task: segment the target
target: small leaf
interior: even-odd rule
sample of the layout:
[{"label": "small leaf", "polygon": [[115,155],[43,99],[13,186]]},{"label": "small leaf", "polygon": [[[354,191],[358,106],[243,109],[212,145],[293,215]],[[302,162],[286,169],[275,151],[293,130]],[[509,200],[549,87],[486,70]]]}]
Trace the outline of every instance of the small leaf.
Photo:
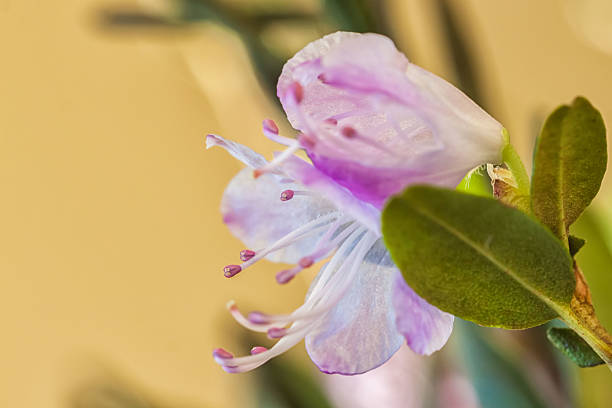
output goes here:
[{"label": "small leaf", "polygon": [[552,327],[547,330],[547,336],[550,342],[580,367],[591,367],[603,364],[605,363],[599,356],[579,335],[569,328],[560,328]]},{"label": "small leaf", "polygon": [[568,238],[570,255],[573,257],[576,255],[585,244],[586,242],[584,239],[577,237],[573,235],[569,235]]},{"label": "small leaf", "polygon": [[509,328],[526,328],[544,323],[568,308],[575,286],[569,253],[549,231],[529,216],[516,209],[508,207],[492,199],[429,186],[413,186],[389,201],[382,215],[382,230],[385,242],[396,264],[402,272],[408,284],[427,301],[445,311],[482,325]]},{"label": "small leaf", "polygon": [[536,144],[532,182],[532,208],[535,215],[563,241],[567,241],[567,228],[574,222],[590,203],[597,193],[606,169],[607,155],[605,125],[599,112],[584,98],[578,96],[570,106],[561,106],[552,113],[546,121]]}]

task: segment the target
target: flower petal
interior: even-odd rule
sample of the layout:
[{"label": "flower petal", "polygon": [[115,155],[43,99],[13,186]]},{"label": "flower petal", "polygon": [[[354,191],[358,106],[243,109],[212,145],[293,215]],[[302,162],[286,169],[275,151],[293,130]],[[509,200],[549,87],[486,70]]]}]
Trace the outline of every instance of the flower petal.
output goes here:
[{"label": "flower petal", "polygon": [[[338,32],[327,36],[308,45],[286,64],[278,84],[278,95],[290,121],[295,128],[308,135],[312,142],[307,148],[308,155],[316,167],[352,192],[356,197],[381,208],[386,198],[413,183],[424,183],[455,187],[468,171],[484,163],[499,163],[505,142],[500,124],[455,87],[442,79],[412,64],[396,49],[391,40],[381,35]],[[299,104],[291,93],[295,82],[302,84]]]},{"label": "flower petal", "polygon": [[393,286],[393,306],[395,310],[397,330],[406,338],[407,343],[413,351],[419,354],[429,355],[438,350],[446,343],[452,331],[454,316],[436,308],[417,295],[406,283],[400,272],[395,270]]},{"label": "flower petal", "polygon": [[[281,201],[280,197],[282,192],[287,189],[298,190],[304,189],[297,184],[285,181],[282,176],[271,174],[265,174],[255,179],[251,168],[246,168],[239,173],[231,180],[224,193],[221,206],[224,221],[235,236],[242,240],[247,247],[256,251],[267,247],[301,227],[321,217],[336,211],[334,204],[317,194],[297,196],[287,201]],[[296,263],[303,257],[313,251],[319,239],[324,231],[307,235],[292,244],[270,254],[266,258],[275,262]]]},{"label": "flower petal", "polygon": [[[403,337],[397,332],[391,298],[394,267],[385,248],[380,239],[367,254],[348,290],[317,326],[307,334],[305,341],[307,351],[313,361],[323,372],[350,375],[363,373],[381,365],[395,353],[403,342]],[[336,273],[347,272],[340,269]]]}]

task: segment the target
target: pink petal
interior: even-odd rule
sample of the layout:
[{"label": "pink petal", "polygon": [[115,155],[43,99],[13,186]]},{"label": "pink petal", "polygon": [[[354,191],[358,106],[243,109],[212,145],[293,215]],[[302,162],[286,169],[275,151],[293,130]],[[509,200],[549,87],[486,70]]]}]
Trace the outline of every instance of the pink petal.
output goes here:
[{"label": "pink petal", "polygon": [[[403,337],[397,332],[391,298],[394,269],[384,245],[379,241],[366,257],[358,272],[357,277],[342,298],[315,329],[308,333],[305,340],[307,351],[313,361],[322,372],[351,375],[363,373],[379,366],[388,360],[403,343]],[[337,273],[344,272],[340,269]]]},{"label": "pink petal", "polygon": [[[278,95],[292,125],[307,135],[313,143],[307,146],[307,152],[316,167],[350,190],[357,197],[381,208],[386,198],[413,183],[427,183],[450,187],[456,186],[467,172],[483,163],[500,161],[504,141],[501,125],[460,91],[444,80],[408,62],[388,38],[375,34],[339,33],[327,36],[308,45],[286,64],[278,83]],[[300,84],[301,102],[297,103],[292,91],[296,82]]]},{"label": "pink petal", "polygon": [[453,316],[438,309],[428,303],[416,294],[406,283],[398,270],[394,277],[393,300],[393,306],[395,310],[397,330],[406,338],[406,342],[412,350],[419,354],[429,355],[442,348],[449,338],[452,331],[454,318]]}]

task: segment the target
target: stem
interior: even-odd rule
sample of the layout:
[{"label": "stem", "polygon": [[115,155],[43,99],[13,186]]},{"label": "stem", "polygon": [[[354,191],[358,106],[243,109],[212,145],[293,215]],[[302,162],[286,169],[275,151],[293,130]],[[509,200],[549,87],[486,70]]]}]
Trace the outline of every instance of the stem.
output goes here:
[{"label": "stem", "polygon": [[567,325],[583,338],[602,359],[612,372],[612,338],[608,332],[602,327],[595,315],[587,317],[581,315],[581,313],[575,313],[572,309],[563,319]]},{"label": "stem", "polygon": [[567,325],[583,338],[602,359],[612,372],[612,337],[601,324],[595,314],[594,306],[592,305],[590,292],[583,275],[577,264],[574,262],[574,269],[577,284],[575,292],[570,304],[569,309],[562,311],[560,315]]}]

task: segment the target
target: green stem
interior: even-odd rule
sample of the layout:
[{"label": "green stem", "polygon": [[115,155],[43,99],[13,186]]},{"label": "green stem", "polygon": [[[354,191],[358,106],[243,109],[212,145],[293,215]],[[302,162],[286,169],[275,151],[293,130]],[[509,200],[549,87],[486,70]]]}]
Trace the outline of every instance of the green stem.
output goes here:
[{"label": "green stem", "polygon": [[591,299],[590,290],[578,265],[574,262],[574,270],[576,278],[576,289],[569,308],[558,310],[560,316],[570,328],[582,337],[601,358],[612,372],[612,337],[601,324],[596,315]]}]

